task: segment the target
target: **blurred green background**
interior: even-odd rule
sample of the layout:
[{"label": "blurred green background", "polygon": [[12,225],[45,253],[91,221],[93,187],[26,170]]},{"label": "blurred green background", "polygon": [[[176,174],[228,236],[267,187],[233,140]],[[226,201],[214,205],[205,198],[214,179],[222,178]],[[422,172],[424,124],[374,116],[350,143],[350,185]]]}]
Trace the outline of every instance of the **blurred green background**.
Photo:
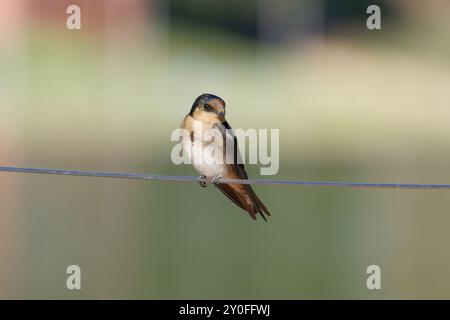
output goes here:
[{"label": "blurred green background", "polygon": [[[196,96],[204,92],[216,93],[227,101],[228,119],[234,128],[280,128],[280,172],[275,178],[321,180],[421,183],[450,183],[450,40],[449,1],[376,1],[382,9],[382,30],[371,31],[366,28],[366,7],[373,2],[356,0],[336,1],[289,0],[213,1],[100,0],[96,1],[7,0],[0,2],[0,165],[180,175],[194,175],[192,167],[173,165],[170,159],[172,129],[177,128]],[[0,173],[0,298],[47,298],[206,299],[403,298],[450,298],[450,232],[449,191],[405,191],[256,186],[255,190],[274,214],[268,223],[253,220],[213,187],[205,189],[189,183],[151,182]],[[74,263],[82,269],[82,291],[67,291],[65,268]],[[82,6],[82,30],[66,29],[66,7],[72,3]],[[382,290],[366,289],[366,267],[374,263],[382,267]],[[258,166],[250,165],[247,170],[253,178],[260,178]]]}]

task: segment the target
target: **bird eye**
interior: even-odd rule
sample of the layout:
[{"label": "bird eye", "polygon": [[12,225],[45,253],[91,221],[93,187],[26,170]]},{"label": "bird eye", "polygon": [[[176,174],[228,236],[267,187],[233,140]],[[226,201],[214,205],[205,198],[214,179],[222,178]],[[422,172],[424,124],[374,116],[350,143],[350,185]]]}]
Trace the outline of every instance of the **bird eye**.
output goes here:
[{"label": "bird eye", "polygon": [[204,104],[204,109],[207,111],[211,110],[213,108],[208,104]]}]

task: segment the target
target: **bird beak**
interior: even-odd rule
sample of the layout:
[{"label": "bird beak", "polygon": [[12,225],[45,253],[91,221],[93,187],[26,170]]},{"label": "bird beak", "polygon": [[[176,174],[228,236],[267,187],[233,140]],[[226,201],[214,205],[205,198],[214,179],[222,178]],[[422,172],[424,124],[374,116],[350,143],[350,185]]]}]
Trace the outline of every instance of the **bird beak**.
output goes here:
[{"label": "bird beak", "polygon": [[217,110],[217,115],[223,117],[225,116],[225,112],[224,108],[219,108],[221,109]]}]

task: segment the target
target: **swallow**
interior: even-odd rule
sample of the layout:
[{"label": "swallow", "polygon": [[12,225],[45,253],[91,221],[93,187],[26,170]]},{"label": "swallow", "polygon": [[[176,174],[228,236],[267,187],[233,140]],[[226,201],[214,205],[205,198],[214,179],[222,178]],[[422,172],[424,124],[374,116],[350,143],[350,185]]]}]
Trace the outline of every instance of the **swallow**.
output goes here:
[{"label": "swallow", "polygon": [[[184,152],[191,161],[194,168],[200,175],[198,180],[200,185],[205,188],[207,185],[206,179],[211,180],[214,185],[239,207],[248,212],[251,218],[255,220],[258,213],[266,222],[266,217],[271,215],[267,208],[255,193],[250,185],[244,184],[231,184],[218,182],[221,178],[230,179],[249,179],[242,161],[238,161],[240,158],[237,139],[230,125],[225,119],[225,101],[219,97],[211,94],[201,94],[194,102],[189,112],[182,121],[181,128],[186,134],[180,137],[180,141]],[[217,144],[212,147],[215,147],[223,153],[224,158],[232,160],[230,161],[199,161],[195,161],[200,156],[209,156],[211,155],[202,154],[210,144]],[[216,130],[223,140],[216,139],[212,141],[205,141],[203,133],[209,129]]]}]

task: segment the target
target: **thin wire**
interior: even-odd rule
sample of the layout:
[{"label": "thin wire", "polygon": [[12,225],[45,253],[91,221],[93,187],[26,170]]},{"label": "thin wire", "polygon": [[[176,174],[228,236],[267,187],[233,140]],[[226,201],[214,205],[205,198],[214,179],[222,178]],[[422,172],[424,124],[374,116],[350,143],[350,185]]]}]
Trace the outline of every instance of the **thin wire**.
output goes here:
[{"label": "thin wire", "polygon": [[[316,181],[286,180],[258,179],[218,179],[217,183],[248,184],[275,185],[294,185],[299,186],[338,187],[359,188],[382,189],[450,189],[450,184],[417,184],[395,183],[376,183],[354,182],[338,182]],[[56,175],[79,176],[91,177],[112,178],[146,180],[167,181],[190,182],[199,182],[200,177],[190,176],[176,176],[158,175],[144,174],[122,173],[104,172],[54,169],[38,168],[29,168],[6,166],[0,166],[0,171],[7,172],[23,173],[46,174]],[[200,179],[202,181],[208,182],[212,180],[206,179]]]}]

